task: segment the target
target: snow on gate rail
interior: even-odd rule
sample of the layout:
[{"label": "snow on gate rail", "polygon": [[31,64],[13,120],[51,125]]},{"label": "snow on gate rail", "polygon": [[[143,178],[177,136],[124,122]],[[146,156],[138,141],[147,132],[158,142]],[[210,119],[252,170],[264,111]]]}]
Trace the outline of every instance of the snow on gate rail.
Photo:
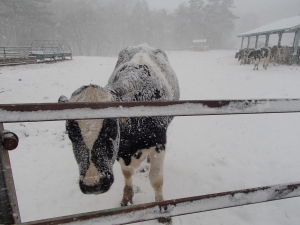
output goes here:
[{"label": "snow on gate rail", "polygon": [[132,102],[112,102],[90,103],[79,102],[77,103],[49,103],[27,104],[10,104],[0,105],[0,122],[6,123],[17,122],[26,122],[49,121],[72,119],[86,119],[107,118],[130,117],[157,116],[189,116],[212,115],[247,114],[278,113],[283,113],[300,112],[300,99],[262,99],[258,100],[203,100],[181,101],[164,101]]},{"label": "snow on gate rail", "polygon": [[[154,102],[121,102],[99,103],[55,103],[33,104],[12,104],[0,105],[0,137],[3,127],[1,123],[27,122],[50,121],[72,119],[84,119],[107,118],[153,116],[186,116],[209,115],[251,114],[274,113],[293,113],[300,112],[300,99],[262,99],[260,100],[217,100],[195,101],[176,101]],[[296,183],[284,184],[240,190],[200,196],[149,203],[93,212],[48,219],[24,223],[25,224],[59,224],[75,222],[77,224],[87,220],[97,223],[106,224],[120,224],[144,221],[164,217],[169,217],[225,208],[270,201],[300,196],[300,182]],[[0,189],[0,223],[11,224],[21,222],[13,182],[8,154],[0,142]]]}]

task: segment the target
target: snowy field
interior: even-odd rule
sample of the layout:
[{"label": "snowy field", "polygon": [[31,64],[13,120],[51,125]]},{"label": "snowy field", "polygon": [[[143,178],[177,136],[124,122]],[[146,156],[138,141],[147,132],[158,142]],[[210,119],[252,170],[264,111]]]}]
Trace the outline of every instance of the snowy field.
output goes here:
[{"label": "snowy field", "polygon": [[[300,161],[300,113],[286,114],[176,117],[169,127],[167,153],[165,161],[165,173],[164,192],[165,200],[283,183],[299,181]],[[102,195],[83,195],[78,186],[78,171],[70,143],[65,132],[64,121],[34,123],[4,124],[5,128],[16,133],[20,137],[19,147],[10,153],[22,221],[29,221],[98,210],[118,207],[122,196],[123,178],[118,162],[114,164],[115,181],[110,191]],[[224,51],[186,52],[167,52],[170,62],[178,77],[181,91],[181,100],[236,99],[295,98],[300,98],[300,66],[269,66],[268,70],[263,70],[261,64],[258,71],[253,71],[253,65],[240,65],[234,57],[235,51]],[[40,103],[57,102],[60,95],[70,96],[73,91],[82,85],[93,83],[105,86],[118,58],[100,57],[74,57],[73,60],[47,64],[38,64],[9,67],[0,67],[0,104],[19,103]],[[173,218],[173,224],[230,225],[267,225],[300,224],[300,198],[291,199],[176,217]],[[134,203],[139,204],[154,201],[154,194],[148,179],[148,173],[137,170],[134,179],[135,190]],[[137,224],[158,224],[157,220]],[[144,164],[146,171],[148,165]]]}]

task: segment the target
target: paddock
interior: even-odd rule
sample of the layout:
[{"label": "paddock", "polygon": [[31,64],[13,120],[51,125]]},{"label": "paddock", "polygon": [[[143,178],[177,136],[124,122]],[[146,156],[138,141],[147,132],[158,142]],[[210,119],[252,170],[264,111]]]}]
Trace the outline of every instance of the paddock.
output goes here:
[{"label": "paddock", "polygon": [[36,57],[32,55],[32,52],[31,47],[0,47],[0,66],[15,65],[26,64],[35,63],[36,61]]},{"label": "paddock", "polygon": [[61,41],[55,40],[33,40],[30,46],[16,46],[0,47],[0,66],[13,66],[18,65],[31,64],[41,62],[55,62],[61,60],[72,59],[72,53],[71,49],[68,44],[65,40]]},{"label": "paddock", "polygon": [[72,59],[72,53],[71,49],[68,44],[65,40],[61,41],[55,40],[33,40],[31,44],[31,51],[33,56],[35,56],[38,61],[40,61],[44,62],[48,60],[56,61],[59,60],[63,60],[68,59],[66,58]]},{"label": "paddock", "polygon": [[[289,183],[297,180],[297,165],[290,160],[297,160],[298,133],[297,124],[299,113],[270,113],[265,114],[193,116],[189,117],[181,116],[176,117],[169,135],[171,145],[166,164],[166,188],[168,195],[166,199],[179,199],[191,196],[199,196],[257,187],[268,187],[274,184]],[[108,208],[115,208],[118,203],[112,196],[117,195],[118,184],[109,195],[98,196],[93,200],[79,200],[84,204],[80,207],[67,201],[73,199],[78,202],[76,179],[72,178],[72,174],[78,175],[72,168],[72,156],[68,152],[69,145],[63,138],[63,123],[58,121],[37,123],[28,122],[12,123],[5,122],[4,128],[17,133],[20,140],[18,148],[10,153],[20,208],[23,222],[68,215],[80,214],[80,211],[67,211],[82,208],[81,213],[97,211],[103,209],[100,202],[109,200],[106,204]],[[273,67],[265,73],[259,72],[253,76],[239,67],[236,68],[234,59],[230,56],[234,51],[213,51],[206,52],[167,52],[171,63],[178,75],[183,92],[183,99],[232,99],[236,96],[241,99],[273,99],[280,98],[297,99],[298,75],[297,67],[285,66],[281,68]],[[62,90],[72,89],[80,83],[98,79],[105,80],[115,63],[116,58],[80,57],[62,64],[46,64],[1,68],[1,78],[12,88],[6,88],[2,83],[0,91],[5,104],[11,104],[37,102],[49,103],[55,101]],[[220,219],[225,220],[244,221],[245,215],[250,222],[263,217],[262,211],[269,215],[268,210],[278,211],[271,219],[278,221],[290,221],[283,212],[286,212],[291,221],[298,221],[295,213],[297,197],[289,200],[277,201],[275,208],[270,208],[270,203],[255,205],[255,210],[250,206],[206,212],[192,216],[174,217],[175,224],[189,219],[210,222]],[[147,190],[148,182],[144,181],[146,173],[139,173],[138,180],[142,179],[135,204],[141,204],[153,201],[153,196]],[[50,166],[50,161],[54,161],[57,168],[62,167],[71,177],[57,177],[59,170]],[[179,174],[181,183],[173,181],[174,174]],[[89,68],[89,80],[81,75]],[[180,142],[183,133],[196,135],[186,137]],[[47,192],[51,197],[39,195],[41,191]],[[179,63],[183,57],[188,61],[184,65]],[[31,204],[38,200],[37,197],[41,199],[35,205],[40,207],[36,208]],[[196,151],[201,152],[201,157],[194,157]],[[39,74],[40,81],[34,80],[35,74]],[[192,165],[187,171],[183,169],[187,164]],[[188,182],[194,177],[194,187]],[[243,176],[239,171],[246,171],[247,177]],[[59,182],[52,184],[51,177]],[[268,167],[274,174],[266,173]],[[70,162],[63,162],[65,158],[70,158]],[[53,187],[58,187],[57,191],[52,192]],[[63,206],[64,202],[73,207]],[[68,82],[72,78],[78,82]],[[185,111],[189,111],[187,106],[183,106]],[[188,159],[181,162],[177,158]],[[207,215],[220,215],[211,218]],[[52,210],[46,210],[47,204]],[[56,214],[59,210],[64,214]],[[189,152],[183,146],[188,146]],[[45,144],[50,143],[50,148]],[[282,150],[282,155],[277,153]]]}]

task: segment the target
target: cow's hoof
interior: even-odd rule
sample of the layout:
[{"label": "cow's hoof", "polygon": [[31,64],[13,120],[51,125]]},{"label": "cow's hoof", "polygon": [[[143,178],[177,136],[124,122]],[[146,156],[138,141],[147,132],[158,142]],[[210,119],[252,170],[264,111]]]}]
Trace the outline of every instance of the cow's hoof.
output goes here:
[{"label": "cow's hoof", "polygon": [[126,185],[123,190],[123,197],[121,202],[121,206],[125,206],[132,205],[133,203],[132,199],[134,194],[132,187]]},{"label": "cow's hoof", "polygon": [[160,218],[159,217],[158,222],[166,225],[172,225],[172,218],[170,217],[162,217],[164,218]]},{"label": "cow's hoof", "polygon": [[121,207],[132,205],[133,205],[133,202],[131,201],[127,201],[129,202],[122,202],[120,203]]}]

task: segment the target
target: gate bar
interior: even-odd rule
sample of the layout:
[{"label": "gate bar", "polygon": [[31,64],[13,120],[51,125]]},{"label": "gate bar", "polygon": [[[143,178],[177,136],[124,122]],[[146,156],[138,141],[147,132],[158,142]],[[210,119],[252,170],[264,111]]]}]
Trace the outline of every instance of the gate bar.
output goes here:
[{"label": "gate bar", "polygon": [[253,100],[211,100],[175,101],[163,101],[133,102],[112,102],[90,103],[81,102],[79,103],[53,103],[19,104],[6,104],[0,105],[0,122],[12,123],[18,122],[56,121],[58,120],[77,119],[113,118],[125,117],[170,116],[222,115],[235,114],[250,114],[273,113],[283,113],[300,112],[300,99],[269,99]]},{"label": "gate bar", "polygon": [[75,222],[75,224],[80,224],[80,221],[88,221],[97,224],[105,225],[106,224],[122,224],[138,222],[156,219],[189,214],[227,208],[245,205],[265,202],[300,196],[300,182],[295,183],[282,184],[234,191],[191,197],[144,204],[99,211],[85,213],[61,217],[23,223],[23,225],[52,225],[70,223]]}]

